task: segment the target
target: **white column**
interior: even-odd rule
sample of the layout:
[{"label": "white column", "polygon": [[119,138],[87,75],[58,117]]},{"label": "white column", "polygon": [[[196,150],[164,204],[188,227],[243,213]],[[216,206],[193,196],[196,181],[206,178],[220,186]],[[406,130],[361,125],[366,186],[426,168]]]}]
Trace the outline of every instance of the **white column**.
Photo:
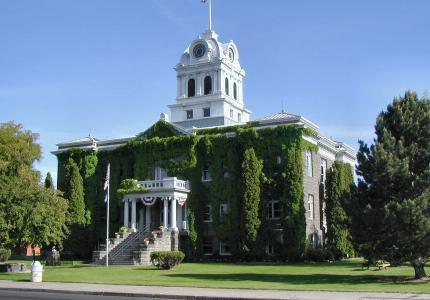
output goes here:
[{"label": "white column", "polygon": [[202,75],[201,73],[197,73],[195,78],[196,88],[196,96],[198,96],[202,95]]},{"label": "white column", "polygon": [[145,224],[144,223],[144,209],[142,206],[139,211],[139,231],[142,231],[143,229]]},{"label": "white column", "polygon": [[164,228],[168,228],[168,201],[166,197],[163,202],[163,226]]},{"label": "white column", "polygon": [[127,227],[128,229],[129,223],[129,204],[128,199],[125,199],[124,202],[124,227]]},{"label": "white column", "polygon": [[173,230],[177,230],[177,224],[176,211],[176,207],[177,203],[176,202],[176,198],[174,197],[172,197],[171,204],[171,229]]},{"label": "white column", "polygon": [[151,208],[150,206],[146,206],[146,215],[145,220],[146,218],[146,224],[147,230],[151,230],[150,225],[151,227]]},{"label": "white column", "polygon": [[136,229],[136,199],[132,199],[132,210],[131,215],[132,213],[131,218],[131,228],[134,232]]},{"label": "white column", "polygon": [[213,79],[213,86],[212,93],[214,94],[218,93],[219,90],[218,85],[218,71],[214,71],[212,75]]},{"label": "white column", "polygon": [[177,96],[178,98],[181,97],[182,89],[181,91],[182,84],[182,80],[181,76],[177,76]]}]

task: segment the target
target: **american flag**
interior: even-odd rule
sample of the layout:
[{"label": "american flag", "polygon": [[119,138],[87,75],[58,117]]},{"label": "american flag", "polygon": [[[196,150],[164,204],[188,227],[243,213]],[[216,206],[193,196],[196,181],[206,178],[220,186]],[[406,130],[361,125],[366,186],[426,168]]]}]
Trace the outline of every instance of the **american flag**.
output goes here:
[{"label": "american flag", "polygon": [[[104,190],[107,191],[108,191],[109,186],[110,174],[110,162],[107,167],[107,172],[104,184]],[[107,198],[107,194],[104,200],[105,204],[106,203],[108,199]]]}]

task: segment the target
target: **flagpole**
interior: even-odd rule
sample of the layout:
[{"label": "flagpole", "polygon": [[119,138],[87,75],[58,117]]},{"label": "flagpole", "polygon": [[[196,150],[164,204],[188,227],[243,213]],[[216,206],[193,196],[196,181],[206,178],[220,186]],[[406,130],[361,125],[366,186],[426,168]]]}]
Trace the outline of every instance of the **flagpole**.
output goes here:
[{"label": "flagpole", "polygon": [[[109,192],[110,188],[110,184],[108,182],[107,191],[107,209],[106,228],[106,267],[109,267],[109,208],[110,196]],[[108,172],[107,177],[110,181],[110,166],[108,166]]]},{"label": "flagpole", "polygon": [[209,10],[209,30],[212,31],[212,11],[211,0],[208,0]]}]

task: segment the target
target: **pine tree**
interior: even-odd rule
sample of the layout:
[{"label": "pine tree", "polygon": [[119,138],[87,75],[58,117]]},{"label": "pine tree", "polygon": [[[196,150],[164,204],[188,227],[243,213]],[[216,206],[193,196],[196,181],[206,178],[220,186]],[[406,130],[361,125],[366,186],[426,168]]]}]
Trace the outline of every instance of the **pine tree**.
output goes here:
[{"label": "pine tree", "polygon": [[79,169],[76,163],[70,158],[66,167],[66,183],[65,198],[69,201],[68,216],[68,223],[71,224],[82,225],[86,223],[85,212],[84,194],[83,187],[83,180],[80,174]]},{"label": "pine tree", "polygon": [[45,188],[55,189],[54,186],[53,180],[51,175],[50,172],[48,172],[45,179],[45,183],[44,184]]},{"label": "pine tree", "polygon": [[262,173],[262,162],[257,157],[253,148],[249,148],[244,151],[244,155],[242,167],[242,174],[243,178],[242,183],[243,199],[241,209],[241,215],[243,230],[243,238],[241,244],[241,252],[245,255],[250,255],[253,250],[261,222],[259,218],[260,188],[260,180]]},{"label": "pine tree", "polygon": [[373,145],[369,147],[361,141],[358,156],[358,163],[357,174],[361,177],[359,181],[356,201],[352,201],[353,235],[360,246],[360,252],[368,258],[375,259],[383,258],[396,263],[410,261],[414,269],[416,279],[425,277],[424,263],[430,252],[430,190],[430,99],[418,99],[416,93],[408,91],[403,97],[397,98],[377,118],[375,128],[376,138]]},{"label": "pine tree", "polygon": [[354,255],[354,250],[351,239],[351,235],[349,231],[349,218],[344,208],[351,202],[349,201],[353,188],[353,178],[351,165],[338,161],[336,161],[327,173],[326,190],[326,205],[325,212],[327,220],[327,247],[338,260],[345,257]]}]

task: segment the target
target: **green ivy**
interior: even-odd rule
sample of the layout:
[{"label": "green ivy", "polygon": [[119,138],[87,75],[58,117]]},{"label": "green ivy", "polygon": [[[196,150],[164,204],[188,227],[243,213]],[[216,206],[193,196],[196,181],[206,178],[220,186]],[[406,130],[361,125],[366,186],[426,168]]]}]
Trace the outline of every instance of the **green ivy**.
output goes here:
[{"label": "green ivy", "polygon": [[[317,146],[305,140],[302,136],[315,134],[311,131],[299,126],[293,125],[259,129],[252,128],[255,124],[198,130],[197,135],[185,135],[172,131],[173,127],[160,121],[143,134],[124,145],[111,151],[100,151],[74,150],[59,154],[58,189],[64,189],[64,165],[70,157],[79,165],[84,184],[86,208],[90,210],[92,216],[88,244],[92,247],[105,238],[105,211],[103,183],[108,163],[111,163],[110,186],[111,197],[110,206],[111,234],[121,226],[121,207],[123,194],[128,189],[123,184],[132,182],[124,179],[152,180],[155,166],[166,169],[168,176],[174,176],[189,180],[191,189],[187,203],[187,211],[191,257],[197,257],[203,255],[203,236],[213,236],[215,241],[222,241],[228,243],[233,254],[239,257],[243,252],[243,240],[248,249],[253,248],[256,256],[263,256],[265,246],[268,241],[274,241],[279,244],[279,256],[284,259],[293,260],[302,257],[306,244],[302,154],[305,149],[317,150]],[[271,200],[280,200],[282,209],[282,219],[276,227],[271,220],[267,220],[267,203]],[[252,167],[245,171],[242,167],[248,150],[253,149],[255,160],[262,163],[261,176],[257,165],[252,162]],[[203,220],[205,208],[209,203],[212,207],[213,223],[207,223]],[[208,167],[213,181],[202,182],[202,171]],[[220,206],[223,202],[228,205],[228,214],[220,215]],[[244,219],[249,226],[244,232]],[[246,198],[250,205],[242,205]],[[275,226],[281,236],[272,230]],[[255,175],[251,176],[251,170],[255,170]]]}]

